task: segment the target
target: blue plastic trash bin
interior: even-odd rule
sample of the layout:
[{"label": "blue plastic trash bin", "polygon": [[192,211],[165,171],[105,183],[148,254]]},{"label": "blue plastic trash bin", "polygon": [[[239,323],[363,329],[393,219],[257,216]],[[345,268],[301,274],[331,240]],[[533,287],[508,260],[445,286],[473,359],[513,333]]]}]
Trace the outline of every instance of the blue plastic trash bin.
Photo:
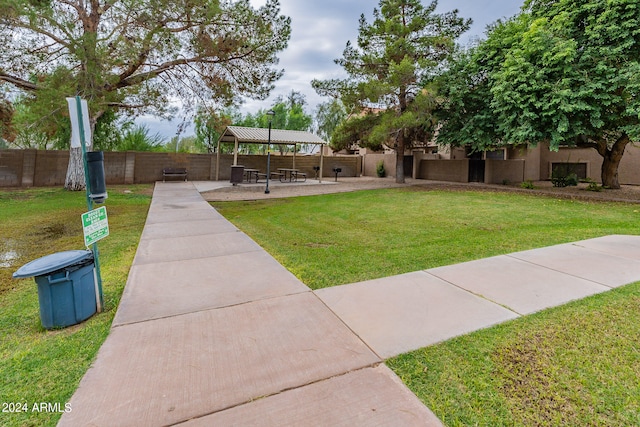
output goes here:
[{"label": "blue plastic trash bin", "polygon": [[41,322],[45,329],[59,328],[74,325],[83,321],[95,314],[96,310],[96,302],[93,255],[91,251],[81,250],[73,250],[52,254],[32,261],[24,265],[13,274],[13,278],[23,278],[34,277],[38,287]]}]

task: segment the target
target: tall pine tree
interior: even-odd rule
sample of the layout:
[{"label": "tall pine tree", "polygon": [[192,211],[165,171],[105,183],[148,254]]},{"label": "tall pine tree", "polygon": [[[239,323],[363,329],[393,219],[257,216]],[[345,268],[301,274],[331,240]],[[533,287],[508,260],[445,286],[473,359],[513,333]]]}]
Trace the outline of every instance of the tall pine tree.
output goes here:
[{"label": "tall pine tree", "polygon": [[[319,94],[340,97],[352,117],[342,126],[360,128],[358,143],[362,146],[377,147],[384,145],[393,147],[396,153],[396,182],[404,183],[404,151],[411,144],[414,134],[431,121],[431,112],[435,104],[435,95],[433,91],[423,87],[422,83],[437,71],[451,54],[455,46],[455,40],[470,27],[471,20],[459,17],[457,10],[443,14],[436,14],[437,0],[425,7],[419,0],[380,0],[378,8],[374,9],[374,20],[369,24],[362,14],[360,21],[357,47],[348,42],[341,59],[334,61],[344,68],[348,75],[347,79],[323,81],[313,80],[312,85]],[[354,135],[344,131],[338,131],[336,135]],[[363,120],[368,126],[357,126]]]}]

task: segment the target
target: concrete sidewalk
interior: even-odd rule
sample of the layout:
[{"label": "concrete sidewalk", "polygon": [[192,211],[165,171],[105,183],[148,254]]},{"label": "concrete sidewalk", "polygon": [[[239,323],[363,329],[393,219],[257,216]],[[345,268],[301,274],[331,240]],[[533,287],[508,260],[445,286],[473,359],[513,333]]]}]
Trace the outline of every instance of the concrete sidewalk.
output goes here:
[{"label": "concrete sidewalk", "polygon": [[351,426],[358,425],[437,426],[442,424],[383,363],[386,358],[552,306],[640,280],[640,236],[613,236],[519,253],[312,292],[253,241],[227,221],[204,201],[192,183],[157,183],[147,221],[110,334],[70,402],[73,411],[62,415],[60,426],[260,425],[265,426]]}]

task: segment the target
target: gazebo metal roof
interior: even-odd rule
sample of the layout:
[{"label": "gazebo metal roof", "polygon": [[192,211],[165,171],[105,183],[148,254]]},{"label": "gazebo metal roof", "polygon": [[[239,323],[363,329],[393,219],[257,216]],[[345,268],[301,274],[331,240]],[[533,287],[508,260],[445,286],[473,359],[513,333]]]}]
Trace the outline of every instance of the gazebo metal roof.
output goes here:
[{"label": "gazebo metal roof", "polygon": [[[255,128],[236,126],[228,126],[218,140],[218,146],[216,158],[216,180],[219,180],[220,158],[220,143],[234,143],[234,152],[233,165],[237,165],[238,157],[238,145],[247,143],[256,144],[291,145],[298,146],[298,144],[311,145],[328,145],[328,143],[320,138],[316,135],[309,132],[301,131],[262,128]],[[319,180],[322,181],[322,169],[324,154],[324,150],[320,148],[320,163]],[[295,169],[296,149],[294,148],[292,160],[292,165]]]},{"label": "gazebo metal roof", "polygon": [[[267,143],[269,138],[268,132],[268,128],[255,128],[235,126],[228,126],[220,138],[220,142],[231,143]],[[271,136],[270,140],[271,144],[315,144],[326,145],[327,143],[316,135],[309,132],[291,130],[271,129]]]}]

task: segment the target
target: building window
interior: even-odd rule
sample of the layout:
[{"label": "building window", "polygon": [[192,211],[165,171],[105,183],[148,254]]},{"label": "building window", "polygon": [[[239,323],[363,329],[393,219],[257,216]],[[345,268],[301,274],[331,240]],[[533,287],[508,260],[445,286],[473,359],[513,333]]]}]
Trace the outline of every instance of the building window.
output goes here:
[{"label": "building window", "polygon": [[576,174],[579,179],[587,179],[587,163],[575,163],[563,162],[561,163],[552,163],[551,166],[552,177],[563,177],[567,176],[571,174]]},{"label": "building window", "polygon": [[504,149],[497,149],[499,150],[486,151],[485,154],[485,159],[498,160],[505,160],[506,158],[506,150]]}]

